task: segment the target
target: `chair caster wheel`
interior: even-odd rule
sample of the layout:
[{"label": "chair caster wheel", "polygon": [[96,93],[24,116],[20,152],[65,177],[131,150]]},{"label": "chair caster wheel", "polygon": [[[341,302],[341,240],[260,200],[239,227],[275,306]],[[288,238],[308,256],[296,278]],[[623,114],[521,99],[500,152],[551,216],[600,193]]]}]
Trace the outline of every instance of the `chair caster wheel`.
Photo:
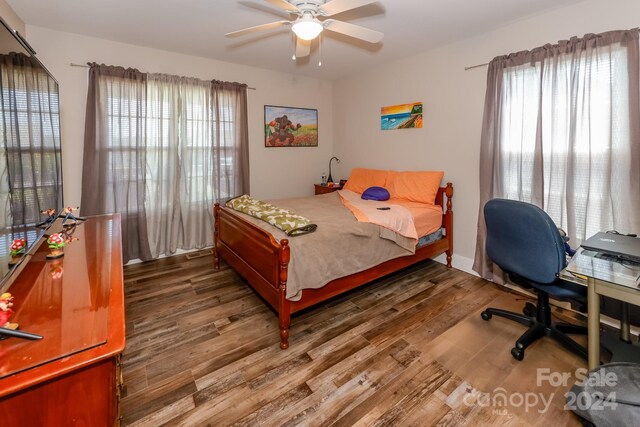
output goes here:
[{"label": "chair caster wheel", "polygon": [[512,347],[511,353],[514,358],[519,361],[522,361],[524,357],[524,349],[520,349],[516,347],[514,347],[513,349]]},{"label": "chair caster wheel", "polygon": [[486,321],[490,320],[492,318],[492,314],[488,313],[487,311],[483,311],[481,314],[482,319]]},{"label": "chair caster wheel", "polygon": [[536,317],[537,311],[537,309],[535,305],[531,303],[527,302],[523,310],[523,314],[530,317]]}]

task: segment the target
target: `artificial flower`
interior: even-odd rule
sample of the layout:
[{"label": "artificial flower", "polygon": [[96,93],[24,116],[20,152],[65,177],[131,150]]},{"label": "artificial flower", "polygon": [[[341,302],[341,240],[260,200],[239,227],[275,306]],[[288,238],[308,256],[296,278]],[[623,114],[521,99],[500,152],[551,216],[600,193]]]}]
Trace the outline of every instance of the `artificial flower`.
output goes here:
[{"label": "artificial flower", "polygon": [[65,245],[65,240],[62,234],[63,233],[55,233],[50,236],[47,241],[48,245],[50,249],[60,249],[64,247]]},{"label": "artificial flower", "polygon": [[26,239],[20,238],[16,238],[18,239],[14,239],[10,248],[10,254],[13,258],[14,257],[23,253],[24,253],[26,246]]}]

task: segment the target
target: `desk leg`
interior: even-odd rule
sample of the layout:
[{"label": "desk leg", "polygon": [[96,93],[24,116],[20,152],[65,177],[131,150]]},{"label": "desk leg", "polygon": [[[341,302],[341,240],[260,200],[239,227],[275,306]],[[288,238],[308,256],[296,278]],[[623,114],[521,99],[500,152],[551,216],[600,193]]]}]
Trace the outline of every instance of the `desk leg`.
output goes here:
[{"label": "desk leg", "polygon": [[588,367],[590,371],[600,366],[600,302],[598,294],[596,293],[595,280],[592,278],[588,278]]},{"label": "desk leg", "polygon": [[630,329],[629,308],[629,304],[625,302],[621,302],[622,306],[621,318],[620,325],[620,339],[627,343],[631,343],[630,336]]}]

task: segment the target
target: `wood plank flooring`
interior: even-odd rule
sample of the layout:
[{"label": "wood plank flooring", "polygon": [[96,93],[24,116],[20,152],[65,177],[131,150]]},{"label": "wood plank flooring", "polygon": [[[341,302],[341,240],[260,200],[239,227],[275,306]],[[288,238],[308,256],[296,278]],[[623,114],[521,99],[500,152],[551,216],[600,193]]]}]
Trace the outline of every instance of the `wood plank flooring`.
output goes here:
[{"label": "wood plank flooring", "polygon": [[[199,254],[183,255],[125,267],[125,291],[127,343],[123,358],[124,385],[121,409],[124,425],[137,426],[228,426],[345,426],[572,425],[580,425],[577,418],[564,408],[564,394],[573,383],[553,388],[547,381],[537,386],[537,368],[547,368],[552,372],[575,373],[575,369],[587,367],[585,362],[546,338],[527,349],[524,362],[516,362],[509,351],[525,327],[495,317],[487,323],[479,318],[481,309],[490,306],[520,311],[525,303],[520,295],[509,293],[486,281],[430,260],[293,316],[289,350],[280,350],[276,314],[224,263],[220,271],[214,271],[210,251]],[[533,398],[550,400],[547,410],[541,401],[529,408],[520,402],[520,397]],[[500,406],[500,396],[516,396],[505,406]],[[558,309],[556,316],[569,316]]]}]

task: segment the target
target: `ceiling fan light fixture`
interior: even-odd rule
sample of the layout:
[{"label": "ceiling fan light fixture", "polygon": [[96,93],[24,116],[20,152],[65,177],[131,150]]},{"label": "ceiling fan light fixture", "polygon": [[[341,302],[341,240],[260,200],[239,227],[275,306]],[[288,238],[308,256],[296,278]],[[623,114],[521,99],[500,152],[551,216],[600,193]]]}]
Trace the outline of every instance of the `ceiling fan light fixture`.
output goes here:
[{"label": "ceiling fan light fixture", "polygon": [[[282,11],[290,13],[287,19],[250,27],[224,34],[228,37],[235,37],[275,28],[290,27],[295,37],[295,53],[291,56],[293,60],[310,56],[313,39],[319,38],[317,44],[319,51],[321,44],[320,36],[324,30],[340,34],[374,44],[381,43],[384,33],[336,19],[330,17],[378,1],[376,0],[264,0]],[[239,1],[239,3],[250,5],[247,1]],[[261,9],[258,4],[251,6]],[[317,66],[322,66],[320,58]]]},{"label": "ceiling fan light fixture", "polygon": [[292,30],[300,39],[309,41],[315,39],[323,30],[323,25],[317,21],[309,19],[301,19],[294,23],[292,27]]}]

